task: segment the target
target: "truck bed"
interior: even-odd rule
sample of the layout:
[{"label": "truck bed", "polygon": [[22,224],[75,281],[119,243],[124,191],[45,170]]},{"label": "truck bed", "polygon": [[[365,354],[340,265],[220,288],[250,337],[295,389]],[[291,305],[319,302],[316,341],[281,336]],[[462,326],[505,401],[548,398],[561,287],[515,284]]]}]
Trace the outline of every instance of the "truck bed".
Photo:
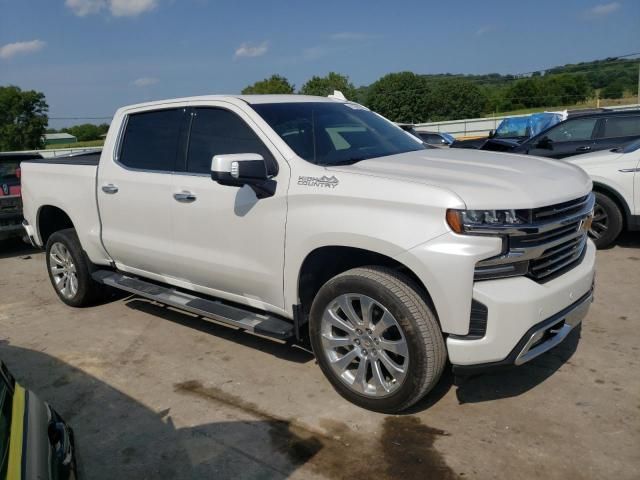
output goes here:
[{"label": "truck bed", "polygon": [[[22,179],[22,192],[25,218],[31,223],[37,222],[41,208],[58,208],[73,220],[73,226],[83,237],[83,246],[92,259],[104,259],[106,254],[100,243],[100,225],[96,195],[96,177],[98,164],[101,152],[97,151],[76,155],[23,161],[21,165]],[[47,239],[35,238],[37,244],[44,247]]]},{"label": "truck bed", "polygon": [[36,163],[40,164],[44,163],[49,164],[79,165],[97,166],[99,162],[101,151],[97,151],[93,152],[69,155],[67,156],[53,157],[25,160],[20,163]]}]

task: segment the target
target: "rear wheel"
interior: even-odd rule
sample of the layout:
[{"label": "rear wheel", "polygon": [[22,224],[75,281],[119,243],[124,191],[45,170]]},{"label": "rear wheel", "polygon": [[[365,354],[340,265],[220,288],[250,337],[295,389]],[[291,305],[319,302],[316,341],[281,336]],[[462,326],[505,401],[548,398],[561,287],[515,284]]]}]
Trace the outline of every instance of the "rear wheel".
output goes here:
[{"label": "rear wheel", "polygon": [[338,393],[353,403],[368,409],[389,413],[399,412],[414,404],[436,385],[444,368],[446,357],[444,341],[435,316],[409,279],[392,270],[378,267],[368,267],[350,270],[333,278],[322,287],[313,302],[310,318],[310,338],[319,365]]},{"label": "rear wheel", "polygon": [[46,243],[46,263],[50,279],[55,291],[61,300],[68,305],[76,307],[81,307],[89,305],[97,301],[104,292],[104,287],[93,280],[91,276],[91,265],[84,254],[76,233],[74,229],[66,229],[53,233]]},{"label": "rear wheel", "polygon": [[606,195],[599,192],[595,192],[595,196],[594,217],[589,231],[589,235],[599,249],[608,247],[618,238],[623,226],[623,216],[621,211],[616,202]]}]

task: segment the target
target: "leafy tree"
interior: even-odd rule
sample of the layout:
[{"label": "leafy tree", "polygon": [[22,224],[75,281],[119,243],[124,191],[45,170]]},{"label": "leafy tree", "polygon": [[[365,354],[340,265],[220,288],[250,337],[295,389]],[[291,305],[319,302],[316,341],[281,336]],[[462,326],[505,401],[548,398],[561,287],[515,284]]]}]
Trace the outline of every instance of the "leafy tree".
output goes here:
[{"label": "leafy tree", "polygon": [[400,72],[385,75],[368,87],[366,103],[368,107],[393,121],[412,123],[424,122],[430,119],[429,110],[429,104],[431,88],[428,81],[423,77],[410,72]]},{"label": "leafy tree", "polygon": [[329,72],[329,74],[324,77],[314,76],[302,86],[299,93],[307,95],[327,96],[337,90],[341,91],[348,100],[356,100],[356,92],[355,88],[347,76],[333,72]]},{"label": "leafy tree", "polygon": [[[76,137],[80,141],[87,141],[96,140],[100,139],[100,135],[104,133],[109,129],[107,124],[98,125],[92,124],[87,123],[66,128],[62,129],[63,132],[68,133]],[[105,126],[107,127],[105,131]]]},{"label": "leafy tree", "polygon": [[434,82],[431,90],[429,94],[430,118],[435,121],[451,119],[472,118],[481,116],[487,109],[488,101],[488,97],[485,91],[470,81],[465,79],[442,79]]},{"label": "leafy tree", "polygon": [[294,87],[285,77],[275,74],[268,78],[257,82],[252,85],[248,86],[242,90],[242,94],[290,94],[294,93]]},{"label": "leafy tree", "polygon": [[43,93],[34,91],[23,91],[17,86],[0,87],[0,150],[13,150],[34,149],[42,147],[42,136],[48,123],[48,107]]},{"label": "leafy tree", "polygon": [[605,87],[600,91],[600,95],[602,98],[613,99],[618,99],[623,97],[624,93],[623,83],[619,83],[615,82],[617,83],[612,83]]}]

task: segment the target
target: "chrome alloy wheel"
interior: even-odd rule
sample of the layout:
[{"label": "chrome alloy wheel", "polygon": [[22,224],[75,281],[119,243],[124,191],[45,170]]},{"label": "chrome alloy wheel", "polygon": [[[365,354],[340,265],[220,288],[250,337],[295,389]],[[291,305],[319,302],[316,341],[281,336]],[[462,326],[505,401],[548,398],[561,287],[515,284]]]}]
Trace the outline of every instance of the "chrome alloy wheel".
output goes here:
[{"label": "chrome alloy wheel", "polygon": [[344,384],[356,392],[373,397],[385,397],[393,393],[402,385],[408,371],[409,361],[408,345],[401,326],[387,308],[372,298],[359,294],[343,294],[333,300],[325,309],[321,322],[321,338],[324,354],[334,371]]},{"label": "chrome alloy wheel", "polygon": [[50,255],[49,269],[56,288],[61,295],[68,299],[74,298],[78,291],[78,280],[76,271],[76,267],[73,261],[71,254],[65,245],[57,241],[51,246],[49,255]]},{"label": "chrome alloy wheel", "polygon": [[609,218],[607,214],[602,205],[596,203],[594,207],[594,215],[592,221],[591,226],[588,233],[591,238],[598,239],[605,235],[609,227]]}]

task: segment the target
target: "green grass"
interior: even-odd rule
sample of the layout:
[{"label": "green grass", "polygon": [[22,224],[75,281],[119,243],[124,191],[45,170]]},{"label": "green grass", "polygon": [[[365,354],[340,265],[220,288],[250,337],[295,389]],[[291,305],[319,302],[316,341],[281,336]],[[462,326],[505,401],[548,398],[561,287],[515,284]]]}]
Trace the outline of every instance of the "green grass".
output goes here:
[{"label": "green grass", "polygon": [[102,147],[104,144],[104,140],[100,139],[102,140],[98,140],[79,142],[64,144],[52,144],[45,147],[47,149],[58,149],[75,148],[98,147]]}]

